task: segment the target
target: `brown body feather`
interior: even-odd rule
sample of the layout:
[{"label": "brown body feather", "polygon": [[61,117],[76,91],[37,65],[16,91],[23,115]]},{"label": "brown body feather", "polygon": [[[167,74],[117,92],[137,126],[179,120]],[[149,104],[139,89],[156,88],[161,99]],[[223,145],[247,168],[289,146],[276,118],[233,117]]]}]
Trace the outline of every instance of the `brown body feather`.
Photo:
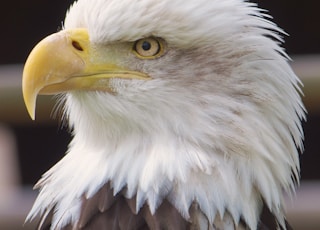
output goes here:
[{"label": "brown body feather", "polygon": [[[207,220],[197,204],[193,203],[189,209],[190,219],[188,220],[182,217],[178,210],[168,201],[164,200],[153,216],[147,204],[146,204],[136,213],[135,209],[136,205],[135,201],[136,197],[129,199],[124,196],[124,190],[119,193],[115,196],[113,196],[113,189],[111,188],[109,183],[107,183],[92,197],[88,199],[82,196],[82,206],[79,220],[75,226],[69,225],[65,226],[63,230],[133,230],[179,230],[197,230],[206,225],[208,230],[223,230],[223,226],[226,216],[224,219],[216,218],[212,227]],[[279,229],[276,219],[269,210],[269,209],[264,206],[258,228],[258,230],[272,230]],[[51,210],[49,214],[45,216],[43,216],[38,227],[39,230],[46,230],[50,229],[53,214],[54,210]],[[243,230],[248,229],[242,219],[238,225],[233,227],[238,230]],[[203,223],[199,217],[201,215],[206,223]],[[287,223],[287,229],[292,229]]]}]

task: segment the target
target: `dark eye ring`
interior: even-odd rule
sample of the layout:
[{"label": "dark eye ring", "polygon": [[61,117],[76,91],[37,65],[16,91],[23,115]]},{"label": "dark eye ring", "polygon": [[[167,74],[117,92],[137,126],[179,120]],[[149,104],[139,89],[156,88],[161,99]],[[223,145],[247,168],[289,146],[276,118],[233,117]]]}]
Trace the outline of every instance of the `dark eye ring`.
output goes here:
[{"label": "dark eye ring", "polygon": [[147,58],[148,59],[156,58],[162,55],[163,53],[164,46],[163,41],[162,39],[153,37],[148,37],[150,38],[144,38],[139,40],[134,43],[133,50],[138,57],[143,59]]}]

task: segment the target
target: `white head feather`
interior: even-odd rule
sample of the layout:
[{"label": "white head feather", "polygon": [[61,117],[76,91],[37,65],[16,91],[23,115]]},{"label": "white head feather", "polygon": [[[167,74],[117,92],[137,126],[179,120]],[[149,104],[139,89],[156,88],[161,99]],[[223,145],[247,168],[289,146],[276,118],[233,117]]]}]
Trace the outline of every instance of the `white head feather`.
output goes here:
[{"label": "white head feather", "polygon": [[168,43],[168,51],[163,57],[153,60],[136,61],[128,60],[124,63],[129,69],[147,72],[154,80],[144,82],[114,79],[112,83],[117,95],[100,92],[72,92],[65,95],[65,112],[73,131],[74,137],[67,155],[43,177],[40,194],[29,216],[33,217],[47,208],[55,206],[56,214],[53,220],[53,228],[63,226],[70,221],[75,221],[79,214],[80,203],[79,198],[85,192],[89,198],[107,181],[111,181],[115,194],[126,185],[128,198],[137,194],[137,210],[147,201],[153,213],[164,197],[169,199],[184,217],[188,217],[189,205],[196,199],[207,218],[213,221],[216,214],[230,213],[236,223],[242,217],[251,229],[256,229],[262,199],[283,224],[283,202],[282,191],[292,191],[299,176],[299,164],[297,146],[301,149],[303,136],[300,119],[304,117],[304,110],[299,94],[299,81],[287,63],[287,56],[279,45],[282,31],[274,24],[265,19],[265,15],[253,4],[240,0],[120,0],[79,0],[70,8],[65,21],[65,28],[88,28],[91,42],[99,46],[110,43],[133,41],[150,35],[163,38]]}]

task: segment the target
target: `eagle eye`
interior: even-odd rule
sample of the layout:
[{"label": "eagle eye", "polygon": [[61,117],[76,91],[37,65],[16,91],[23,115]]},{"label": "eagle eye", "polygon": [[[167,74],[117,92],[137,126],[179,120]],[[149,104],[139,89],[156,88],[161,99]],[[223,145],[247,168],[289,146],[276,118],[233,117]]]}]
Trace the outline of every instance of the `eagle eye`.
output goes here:
[{"label": "eagle eye", "polygon": [[142,59],[151,59],[159,57],[163,54],[164,48],[164,42],[162,39],[153,37],[148,37],[150,38],[144,38],[136,41],[133,46],[133,51],[136,55],[137,56]]}]

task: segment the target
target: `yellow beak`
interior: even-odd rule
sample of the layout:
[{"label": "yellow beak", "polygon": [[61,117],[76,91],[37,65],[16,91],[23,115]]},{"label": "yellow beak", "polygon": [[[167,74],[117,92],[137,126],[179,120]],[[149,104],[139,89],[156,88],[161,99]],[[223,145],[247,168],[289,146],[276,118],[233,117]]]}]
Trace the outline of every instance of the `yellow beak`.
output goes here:
[{"label": "yellow beak", "polygon": [[112,92],[112,90],[109,86],[109,79],[114,78],[139,79],[146,80],[151,78],[144,73],[128,70],[117,65],[112,56],[113,54],[108,54],[94,47],[90,42],[88,33],[86,29],[74,29],[72,30],[66,30],[50,35],[37,44],[30,54],[25,64],[23,73],[22,86],[24,100],[28,111],[32,119],[35,119],[35,115],[36,99],[38,94],[56,94],[72,90],[94,90]]}]

